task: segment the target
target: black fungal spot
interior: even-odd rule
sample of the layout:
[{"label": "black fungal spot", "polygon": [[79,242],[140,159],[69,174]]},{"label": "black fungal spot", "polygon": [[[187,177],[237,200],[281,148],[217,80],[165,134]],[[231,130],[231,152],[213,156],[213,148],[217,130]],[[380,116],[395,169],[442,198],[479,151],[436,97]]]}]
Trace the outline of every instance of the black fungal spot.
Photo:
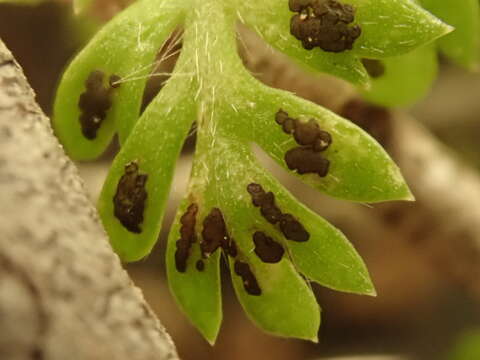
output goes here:
[{"label": "black fungal spot", "polygon": [[236,274],[242,278],[245,291],[251,295],[258,296],[262,293],[255,276],[252,272],[250,268],[249,264],[237,260],[234,264],[234,270]]},{"label": "black fungal spot", "polygon": [[266,263],[278,263],[282,258],[284,254],[284,248],[279,244],[262,232],[256,231],[253,236],[253,240],[255,245],[255,252],[262,261]]},{"label": "black fungal spot", "polygon": [[315,120],[311,119],[307,122],[303,122],[298,119],[291,118],[284,110],[280,109],[275,115],[275,119],[278,124],[282,126],[283,131],[288,134],[293,134],[294,139],[299,145],[306,146],[310,146],[316,150],[314,151],[320,152],[325,151],[331,145],[332,141],[331,135],[327,132],[321,129]]},{"label": "black fungal spot", "polygon": [[[327,176],[330,162],[326,159],[320,153],[328,149],[332,143],[332,138],[329,133],[321,129],[315,120],[311,119],[307,122],[303,122],[298,119],[290,118],[287,112],[280,109],[277,113],[275,117],[276,122],[281,125],[284,131],[288,134],[292,134],[296,142],[301,146],[288,151],[285,156],[285,160],[290,170],[295,170],[300,174],[315,173],[322,177]],[[288,126],[286,130],[286,124],[293,124]]]},{"label": "black fungal spot", "polygon": [[[177,240],[176,245],[175,260],[177,271],[181,272],[185,272],[187,267],[187,261],[190,254],[190,250],[192,245],[196,240],[195,230],[196,220],[196,216],[198,212],[198,206],[195,204],[191,204],[186,211],[182,216],[180,220],[181,227],[180,228],[180,234],[181,238]],[[198,270],[198,263],[197,268]]]},{"label": "black fungal spot", "polygon": [[260,211],[262,215],[266,220],[272,224],[275,224],[279,222],[282,215],[281,211],[275,204],[275,198],[273,193],[271,192],[266,193],[261,186],[262,185],[252,183],[247,186],[247,191],[251,194],[252,198],[252,202],[256,207],[260,207]]},{"label": "black fungal spot", "polygon": [[196,263],[196,269],[201,272],[204,271],[205,267],[205,265],[204,261],[200,259]]},{"label": "black fungal spot", "polygon": [[81,111],[81,114],[79,119],[83,134],[87,139],[92,140],[96,138],[98,131],[107,115],[107,111],[112,107],[112,101],[111,97],[114,90],[121,85],[117,82],[120,78],[116,75],[112,75],[108,80],[109,84],[105,87],[104,82],[105,75],[103,71],[96,70],[91,72],[85,83],[86,91],[80,95],[78,105]]},{"label": "black fungal spot", "polygon": [[266,193],[260,184],[252,183],[247,186],[247,190],[251,196],[252,198],[252,203],[257,207],[261,206],[263,197],[264,197]]},{"label": "black fungal spot", "polygon": [[144,219],[144,214],[145,204],[147,197],[145,186],[149,175],[139,173],[139,168],[137,162],[133,161],[125,165],[125,172],[118,184],[116,193],[113,200],[114,204],[114,214],[125,228],[131,232],[136,233],[141,233],[142,231],[140,227]]},{"label": "black fungal spot", "polygon": [[297,242],[304,242],[309,241],[310,235],[303,226],[293,215],[289,214],[284,214],[280,222],[280,228],[285,237],[289,240]]},{"label": "black fungal spot", "polygon": [[290,0],[289,3],[290,10],[298,13],[291,18],[290,32],[293,36],[302,42],[303,47],[308,50],[318,47],[325,51],[337,53],[352,49],[355,41],[361,34],[361,29],[359,25],[352,24],[355,19],[355,8],[351,5],[342,3],[336,0]]},{"label": "black fungal spot", "polygon": [[378,78],[383,76],[384,75],[386,70],[384,65],[380,60],[370,59],[363,58],[361,61],[371,78]]},{"label": "black fungal spot", "polygon": [[302,174],[315,173],[321,177],[325,177],[328,173],[330,165],[330,162],[321,155],[323,154],[316,152],[310,148],[299,147],[289,150],[285,155],[285,161],[289,169],[293,171],[297,171],[298,174]]},{"label": "black fungal spot", "polygon": [[312,149],[316,152],[320,152],[324,151],[329,148],[330,144],[331,146],[332,140],[331,136],[328,132],[322,131],[320,133],[319,131],[317,138],[316,137],[314,144],[313,142]]},{"label": "black fungal spot", "polygon": [[238,255],[238,251],[236,243],[232,238],[230,241],[230,244],[227,249],[224,249],[228,255],[234,258]]},{"label": "black fungal spot", "polygon": [[232,242],[228,234],[222,213],[219,208],[215,208],[211,210],[208,216],[205,217],[203,224],[201,248],[203,256],[207,257],[216,251],[220,246],[225,252],[229,253],[231,251],[231,244]]},{"label": "black fungal spot", "polygon": [[311,118],[307,123],[303,123],[299,122],[298,123],[293,134],[296,141],[299,145],[311,145],[315,142],[317,137],[320,130],[318,124]]},{"label": "black fungal spot", "polygon": [[275,118],[276,122],[280,125],[282,125],[283,131],[288,134],[292,134],[295,128],[295,120],[289,117],[288,113],[280,109],[277,113]]},{"label": "black fungal spot", "polygon": [[272,192],[267,192],[263,198],[263,202],[261,205],[260,210],[262,215],[266,220],[272,224],[277,224],[280,219],[282,215],[281,211],[280,210],[275,204],[275,200],[274,195]]},{"label": "black fungal spot", "polygon": [[[308,241],[310,236],[301,223],[290,214],[283,214],[281,210],[276,206],[274,196],[272,192],[266,193],[262,186],[256,183],[252,183],[247,186],[247,190],[250,194],[252,198],[252,202],[255,206],[260,208],[262,214],[270,223],[279,225],[281,230],[285,237],[289,240],[300,242]],[[275,216],[274,221],[270,221],[271,218],[267,217],[264,213],[270,211],[270,209],[275,208]],[[264,207],[268,210],[263,212]],[[303,148],[299,148],[297,149],[303,150]],[[325,161],[329,161],[322,158]],[[254,241],[255,243],[255,236]]]}]

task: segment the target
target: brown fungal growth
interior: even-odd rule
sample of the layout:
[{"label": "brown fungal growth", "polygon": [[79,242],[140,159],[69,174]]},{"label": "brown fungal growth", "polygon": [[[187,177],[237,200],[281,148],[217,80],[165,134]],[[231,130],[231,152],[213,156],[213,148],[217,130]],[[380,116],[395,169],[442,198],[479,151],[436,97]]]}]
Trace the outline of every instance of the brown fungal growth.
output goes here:
[{"label": "brown fungal growth", "polygon": [[202,261],[201,259],[196,262],[196,269],[201,272],[203,272],[205,268],[205,264],[203,260]]},{"label": "brown fungal growth", "polygon": [[303,226],[293,215],[289,214],[284,214],[280,223],[280,228],[285,237],[289,240],[297,242],[304,242],[309,241],[310,235]]},{"label": "brown fungal growth", "polygon": [[321,153],[316,152],[310,148],[299,147],[288,150],[285,156],[285,161],[289,169],[293,171],[297,171],[297,173],[302,175],[305,174],[314,173],[321,177],[325,177],[328,173],[330,165],[330,161],[323,157]]},{"label": "brown fungal growth", "polygon": [[[279,225],[280,229],[286,238],[289,240],[300,242],[308,241],[310,236],[301,223],[290,214],[283,214],[281,210],[276,206],[273,192],[266,193],[262,186],[260,184],[252,183],[247,186],[247,190],[250,194],[252,198],[252,202],[254,206],[259,207],[262,214],[270,223]],[[264,214],[272,211],[269,209],[275,209],[275,217],[271,219]],[[254,236],[254,241],[256,245],[255,236],[257,237],[257,241],[261,242],[262,240],[257,232]],[[296,148],[292,150],[303,150],[303,148]],[[322,158],[325,161],[329,161]],[[272,219],[275,221],[270,221]]]},{"label": "brown fungal growth", "polygon": [[220,209],[214,207],[209,214],[205,218],[203,222],[201,249],[203,257],[207,257],[213,253],[219,248],[221,247],[227,254],[231,252],[236,252],[236,245],[231,246],[232,241],[229,237],[224,219]]},{"label": "brown fungal growth", "polygon": [[114,204],[114,215],[128,231],[135,233],[141,233],[142,231],[140,227],[144,219],[144,214],[145,204],[147,197],[145,186],[149,175],[139,173],[139,168],[137,162],[133,161],[125,165],[125,172],[118,184],[116,193],[113,200]]},{"label": "brown fungal growth", "polygon": [[97,138],[97,133],[107,115],[107,111],[111,108],[112,104],[112,99],[111,99],[113,91],[120,86],[118,82],[120,78],[113,74],[108,81],[108,85],[104,84],[105,80],[105,76],[104,72],[97,70],[91,72],[85,83],[86,91],[80,95],[78,105],[81,111],[81,114],[79,119],[83,135],[90,140]]},{"label": "brown fungal growth", "polygon": [[308,50],[318,47],[325,51],[337,53],[352,49],[355,41],[361,34],[361,29],[359,25],[353,24],[355,17],[355,9],[352,5],[346,4],[336,0],[290,0],[289,3],[290,10],[298,13],[291,18],[290,32],[293,36],[302,42],[303,47]]},{"label": "brown fungal growth", "polygon": [[266,193],[263,188],[260,184],[252,183],[247,186],[247,190],[251,196],[252,198],[252,203],[257,207],[261,206],[263,200],[262,200]]},{"label": "brown fungal growth", "polygon": [[303,122],[298,119],[291,118],[284,110],[280,109],[277,113],[275,117],[276,122],[280,125],[287,134],[292,134],[299,147],[291,149],[285,154],[285,162],[290,170],[295,170],[300,174],[315,173],[324,178],[328,173],[330,162],[320,153],[328,149],[332,143],[332,137],[329,133],[321,129],[315,120],[311,119],[307,122]]},{"label": "brown fungal growth", "polygon": [[275,205],[275,198],[273,193],[271,192],[266,193],[261,186],[262,185],[252,183],[247,186],[247,190],[250,194],[252,198],[252,202],[256,207],[260,207],[260,211],[262,215],[266,220],[272,224],[276,224],[280,221],[282,214],[281,210]]},{"label": "brown fungal growth", "polygon": [[370,59],[363,58],[361,61],[370,76],[371,77],[375,79],[376,78],[382,77],[385,73],[386,69],[385,66],[380,60]]},{"label": "brown fungal growth", "polygon": [[263,262],[268,263],[278,263],[282,258],[284,254],[284,248],[278,243],[264,233],[259,231],[258,231],[253,234],[253,239],[255,246],[254,252]]},{"label": "brown fungal growth", "polygon": [[303,122],[298,119],[289,117],[288,113],[281,109],[275,114],[275,119],[278,124],[282,126],[283,131],[288,134],[292,134],[297,144],[304,146],[310,146],[318,152],[325,151],[332,144],[332,138],[329,133],[321,129],[315,120],[311,119],[307,122]]},{"label": "brown fungal growth", "polygon": [[295,119],[289,117],[288,113],[281,109],[277,112],[275,119],[278,124],[282,126],[283,131],[288,134],[292,134],[294,132],[296,124],[295,123]]},{"label": "brown fungal growth", "polygon": [[[196,220],[196,216],[198,212],[198,206],[195,204],[191,204],[187,209],[180,219],[180,239],[176,241],[175,263],[178,272],[185,272],[187,267],[187,262],[190,252],[192,245],[196,240],[195,230]],[[199,265],[197,264],[197,270]]]},{"label": "brown fungal growth", "polygon": [[249,264],[237,260],[234,264],[234,270],[236,274],[242,278],[245,291],[251,295],[257,296],[261,295],[261,290],[259,286],[255,276],[251,270]]},{"label": "brown fungal growth", "polygon": [[280,219],[282,215],[281,211],[280,210],[275,204],[275,200],[274,195],[272,192],[267,192],[263,198],[263,203],[261,204],[260,211],[262,215],[266,220],[272,224],[277,224]]},{"label": "brown fungal growth", "polygon": [[236,243],[233,239],[230,239],[230,243],[228,247],[225,249],[224,250],[230,257],[234,258],[238,255],[238,251]]}]

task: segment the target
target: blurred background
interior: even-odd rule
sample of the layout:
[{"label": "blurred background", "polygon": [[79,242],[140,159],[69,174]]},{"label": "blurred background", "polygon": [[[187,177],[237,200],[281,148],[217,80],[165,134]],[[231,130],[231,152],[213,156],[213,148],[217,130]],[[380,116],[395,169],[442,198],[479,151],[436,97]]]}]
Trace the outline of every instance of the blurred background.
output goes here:
[{"label": "blurred background", "polygon": [[[161,237],[152,255],[141,262],[127,265],[127,269],[172,337],[182,358],[186,360],[263,359],[288,360],[340,358],[374,360],[473,360],[480,359],[480,193],[480,74],[469,72],[442,61],[440,75],[428,96],[411,108],[391,111],[364,102],[348,84],[325,76],[312,76],[301,71],[280,55],[270,56],[252,34],[244,33],[246,45],[239,46],[246,64],[259,79],[270,85],[290,90],[308,99],[330,108],[362,126],[381,142],[398,163],[417,198],[417,203],[391,203],[379,205],[354,204],[331,199],[317,193],[290,176],[259,153],[262,160],[296,196],[343,231],[354,244],[367,264],[378,293],[375,298],[344,294],[313,286],[323,310],[319,344],[276,338],[260,332],[246,317],[236,299],[227,276],[223,280],[224,320],[217,344],[213,347],[207,344],[179,310],[169,293],[164,270],[165,239],[176,207],[186,187],[195,138],[189,138],[179,162]],[[90,14],[75,19],[69,2],[48,2],[33,6],[0,5],[0,35],[22,66],[43,110],[50,116],[56,86],[66,64],[103,22],[127,5],[127,1],[98,0]],[[117,147],[114,143],[104,156],[96,162],[77,164],[94,203]],[[151,83],[145,97],[147,102],[158,90],[161,79]],[[162,64],[168,69],[174,63]]]}]

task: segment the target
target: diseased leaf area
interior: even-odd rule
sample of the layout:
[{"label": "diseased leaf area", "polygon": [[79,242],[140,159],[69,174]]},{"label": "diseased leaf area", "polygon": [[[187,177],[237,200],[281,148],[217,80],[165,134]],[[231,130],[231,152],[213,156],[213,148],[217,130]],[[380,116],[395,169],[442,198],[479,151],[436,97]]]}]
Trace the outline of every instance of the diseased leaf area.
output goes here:
[{"label": "diseased leaf area", "polygon": [[343,4],[335,0],[289,0],[290,11],[298,12],[292,17],[291,24],[291,32],[297,39],[302,41],[303,47],[308,50],[318,47],[325,51],[337,53],[352,49],[355,41],[361,34],[361,28],[357,25],[352,24],[354,21],[355,8],[348,4]]},{"label": "diseased leaf area", "polygon": [[291,119],[285,111],[281,110],[276,114],[276,122],[281,125],[284,132],[288,134],[293,134],[294,139],[300,146],[288,150],[285,155],[285,161],[289,169],[298,172],[298,174],[303,174],[314,173],[321,177],[325,177],[328,173],[330,162],[322,156],[321,152],[327,150],[332,141],[331,135],[327,132],[320,129],[317,123],[314,119],[310,119],[307,123],[303,123],[296,119]]},{"label": "diseased leaf area", "polygon": [[[113,163],[104,185],[98,207],[113,247],[124,261],[136,261],[149,254],[158,237],[177,158],[194,122],[196,126],[196,151],[188,189],[171,228],[167,246],[167,272],[171,290],[181,308],[210,343],[214,344],[222,320],[220,278],[220,259],[226,259],[237,296],[250,319],[262,329],[275,335],[316,341],[320,320],[320,309],[307,282],[314,281],[336,290],[369,295],[375,294],[366,266],[353,247],[341,232],[305,207],[256,161],[251,144],[256,144],[282,166],[309,185],[334,197],[363,202],[413,199],[397,167],[378,143],[358,127],[325,109],[285,91],[270,88],[258,82],[245,68],[238,54],[236,25],[239,20],[259,33],[264,40],[311,69],[328,72],[356,83],[365,83],[369,76],[380,79],[389,75],[388,57],[401,55],[431,42],[450,30],[446,25],[409,0],[263,0],[182,0],[139,0],[108,23],[77,56],[66,71],[58,89],[54,112],[55,131],[72,157],[83,160],[97,157],[104,151],[115,134],[119,135],[121,149]],[[141,114],[143,94],[148,77],[167,76],[161,90]],[[165,60],[178,54],[179,58],[173,71],[167,74],[156,70]]]},{"label": "diseased leaf area", "polygon": [[147,193],[145,190],[145,185],[149,176],[144,174],[139,174],[138,164],[135,161],[125,165],[125,173],[121,178],[118,185],[116,193],[113,200],[114,204],[114,215],[127,230],[134,233],[141,233],[141,228],[140,227],[143,222],[145,203],[147,199]]},{"label": "diseased leaf area", "polygon": [[261,215],[270,223],[274,225],[277,224],[286,239],[298,242],[303,242],[308,241],[310,235],[301,224],[293,215],[282,212],[275,203],[275,195],[271,192],[265,192],[261,185],[252,183],[248,185],[247,189],[251,196],[253,205],[260,208]]},{"label": "diseased leaf area", "polygon": [[114,83],[120,79],[117,75],[111,75],[109,79],[108,84],[104,85],[105,79],[105,74],[99,70],[95,70],[90,74],[85,83],[85,92],[81,94],[78,105],[81,111],[81,114],[79,119],[83,135],[88,139],[92,140],[96,138],[98,130],[101,126],[106,117],[107,111],[112,107],[112,101],[111,97],[113,92],[118,85]]}]

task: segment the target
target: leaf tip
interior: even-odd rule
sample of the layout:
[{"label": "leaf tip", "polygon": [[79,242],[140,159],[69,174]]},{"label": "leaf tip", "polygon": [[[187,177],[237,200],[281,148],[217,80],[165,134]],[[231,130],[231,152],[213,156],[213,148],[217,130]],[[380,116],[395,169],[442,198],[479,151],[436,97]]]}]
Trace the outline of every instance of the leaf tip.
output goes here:
[{"label": "leaf tip", "polygon": [[310,339],[307,339],[310,341],[314,343],[314,344],[318,344],[319,340],[318,334],[315,335],[315,336]]},{"label": "leaf tip", "polygon": [[430,15],[432,19],[432,26],[430,34],[431,34],[430,42],[434,41],[454,31],[455,27],[448,24],[440,19],[434,15],[430,13]]},{"label": "leaf tip", "polygon": [[209,344],[209,345],[213,347],[216,343],[218,332],[217,333],[213,335],[214,334],[207,334],[204,332],[200,330],[205,339]]},{"label": "leaf tip", "polygon": [[406,201],[411,202],[415,202],[416,200],[416,199],[414,195],[408,187],[407,188],[407,194],[403,200]]},{"label": "leaf tip", "polygon": [[365,293],[365,295],[372,297],[377,297],[378,295],[378,294],[374,286],[372,284],[370,288],[371,289],[368,289]]},{"label": "leaf tip", "polygon": [[446,35],[456,30],[456,28],[455,27],[445,23],[442,24],[444,24],[443,28],[444,28],[443,32],[439,37],[445,36]]}]

